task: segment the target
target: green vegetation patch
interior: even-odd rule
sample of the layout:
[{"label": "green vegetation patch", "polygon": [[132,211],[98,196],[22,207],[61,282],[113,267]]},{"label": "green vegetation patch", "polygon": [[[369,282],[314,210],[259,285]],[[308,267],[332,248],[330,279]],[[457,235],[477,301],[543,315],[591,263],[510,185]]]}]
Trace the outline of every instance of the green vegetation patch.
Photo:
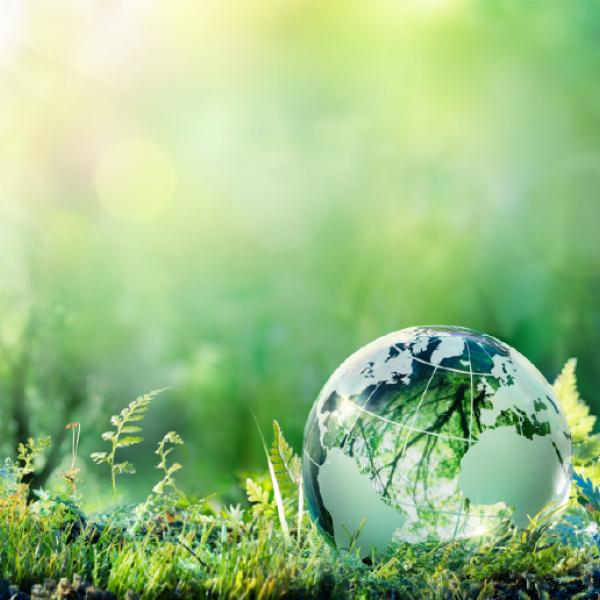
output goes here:
[{"label": "green vegetation patch", "polygon": [[108,597],[98,590],[108,590],[119,597],[166,598],[222,597],[227,598],[377,598],[595,598],[600,591],[600,562],[599,549],[600,501],[598,460],[600,437],[592,432],[595,419],[577,393],[574,361],[569,361],[554,385],[569,421],[573,438],[574,485],[568,508],[555,518],[546,511],[521,532],[507,526],[503,534],[474,541],[391,545],[386,555],[361,561],[357,550],[335,550],[318,531],[304,510],[300,460],[287,443],[278,424],[274,422],[272,445],[264,443],[267,473],[244,480],[247,503],[225,506],[215,498],[188,498],[175,481],[181,465],[171,460],[173,452],[185,442],[176,432],[168,432],[156,448],[160,478],[142,504],[117,505],[119,476],[136,472],[133,465],[119,459],[119,449],[141,442],[142,422],[158,391],[142,396],[111,418],[112,429],[102,436],[110,449],[93,454],[94,461],[109,468],[115,505],[102,514],[85,515],[78,494],[78,461],[79,423],[68,424],[72,437],[71,465],[64,474],[64,491],[31,490],[28,481],[38,458],[50,446],[49,438],[30,439],[19,446],[17,460],[6,459],[0,473],[0,598],[16,595],[15,584],[34,597]]}]

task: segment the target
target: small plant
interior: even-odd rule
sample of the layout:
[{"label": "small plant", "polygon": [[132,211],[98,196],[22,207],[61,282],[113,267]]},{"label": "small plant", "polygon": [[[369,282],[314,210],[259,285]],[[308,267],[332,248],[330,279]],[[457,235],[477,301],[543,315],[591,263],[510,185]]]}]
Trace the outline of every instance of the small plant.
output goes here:
[{"label": "small plant", "polygon": [[114,502],[117,503],[117,488],[116,484],[117,476],[123,474],[135,474],[135,467],[130,461],[116,462],[117,450],[141,443],[144,438],[136,434],[142,432],[142,427],[134,424],[143,421],[153,399],[167,388],[157,389],[135,399],[117,415],[113,415],[110,420],[114,430],[104,432],[101,438],[111,444],[111,449],[107,452],[95,452],[90,455],[91,459],[97,464],[107,464],[110,468],[112,487]]},{"label": "small plant", "polygon": [[[600,488],[582,471],[595,472],[593,420],[575,388],[574,362],[569,362],[556,382],[556,390],[571,426],[574,446],[573,492],[565,509],[540,512],[525,530],[501,528],[503,533],[453,542],[393,543],[384,555],[372,555],[366,565],[352,545],[359,532],[348,532],[351,549],[335,550],[318,531],[317,526],[304,516],[300,459],[288,444],[278,423],[273,421],[273,442],[268,448],[263,440],[268,470],[245,480],[249,506],[222,506],[217,499],[187,501],[184,507],[172,499],[183,496],[174,479],[181,466],[170,462],[171,452],[184,441],[172,430],[163,437],[155,451],[162,477],[146,501],[136,506],[117,506],[100,514],[84,515],[73,494],[68,498],[43,489],[35,492],[38,499],[30,502],[23,481],[32,472],[39,456],[49,444],[49,438],[31,439],[18,447],[18,461],[0,463],[0,598],[6,596],[1,579],[29,587],[33,581],[48,583],[31,587],[33,597],[82,595],[86,588],[94,598],[105,588],[117,596],[152,600],[165,597],[279,598],[283,597],[326,598],[458,598],[596,598],[600,592]],[[140,443],[141,422],[156,391],[137,399],[110,420],[114,429],[102,436],[112,446],[109,452],[95,454],[97,462],[110,465],[115,497],[117,475],[133,471],[133,464],[117,461],[118,449]],[[68,474],[76,481],[80,425],[71,422],[71,459]],[[288,525],[297,511],[297,537]],[[81,587],[86,579],[97,589]]]},{"label": "small plant", "polygon": [[266,457],[268,469],[271,479],[275,503],[276,504],[279,520],[283,534],[286,539],[289,537],[289,527],[286,519],[285,508],[282,495],[279,484],[278,478],[276,473],[271,455],[268,449],[263,435],[255,415],[253,414]]},{"label": "small plant", "polygon": [[277,421],[273,419],[273,440],[270,452],[270,457],[273,468],[273,472],[280,489],[284,495],[293,496],[297,495],[297,535],[300,536],[302,521],[304,510],[304,501],[302,475],[302,464],[300,459],[289,445],[285,439],[281,427]]},{"label": "small plant", "polygon": [[77,455],[78,451],[81,427],[79,422],[73,422],[66,425],[65,429],[70,430],[72,434],[71,438],[71,461],[69,469],[62,474],[67,483],[71,489],[71,495],[74,496],[77,488],[77,482],[80,470],[77,466]]},{"label": "small plant", "polygon": [[258,482],[254,478],[247,477],[245,483],[246,493],[248,500],[252,505],[252,512],[255,518],[257,518],[262,515],[269,517],[273,516],[275,512],[272,504],[270,490],[264,485]]},{"label": "small plant", "polygon": [[183,500],[187,502],[185,495],[179,490],[175,483],[174,474],[183,467],[178,463],[168,464],[167,460],[168,456],[173,450],[173,446],[185,444],[182,439],[175,431],[169,431],[159,443],[155,452],[160,458],[160,462],[155,466],[164,472],[164,478],[154,486],[152,491],[159,496],[165,494],[165,488],[169,488]]},{"label": "small plant", "polygon": [[19,482],[23,481],[25,477],[31,474],[35,471],[35,462],[37,458],[43,454],[43,452],[51,446],[51,438],[48,436],[42,436],[35,440],[31,437],[24,443],[19,443],[17,447],[17,458],[20,464],[17,469],[17,474]]},{"label": "small plant", "polygon": [[[259,432],[266,455],[270,478],[270,486],[250,478],[246,478],[246,492],[248,499],[253,505],[253,513],[256,517],[261,514],[268,515],[274,514],[276,508],[283,533],[285,537],[289,537],[289,529],[286,516],[286,510],[293,506],[297,513],[297,536],[300,536],[304,510],[303,489],[301,473],[301,460],[294,452],[285,439],[279,423],[274,419],[273,424],[273,442],[268,450],[259,427]],[[271,489],[273,494],[274,507],[271,499]]]},{"label": "small plant", "polygon": [[592,432],[597,417],[591,414],[589,407],[581,397],[578,391],[575,371],[577,362],[575,358],[571,358],[566,363],[554,384],[554,389],[565,413],[572,437],[572,465],[578,473],[590,478],[594,484],[600,484],[600,464],[597,460],[600,456],[600,434]]}]

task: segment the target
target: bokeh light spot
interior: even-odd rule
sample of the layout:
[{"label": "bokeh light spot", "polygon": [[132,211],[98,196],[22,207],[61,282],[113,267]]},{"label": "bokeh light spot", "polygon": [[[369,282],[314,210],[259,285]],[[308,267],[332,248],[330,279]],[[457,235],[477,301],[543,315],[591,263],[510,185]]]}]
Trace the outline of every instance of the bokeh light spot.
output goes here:
[{"label": "bokeh light spot", "polygon": [[96,190],[101,203],[113,217],[129,221],[145,221],[153,219],[163,211],[172,199],[175,183],[175,173],[169,156],[153,143],[140,140],[128,140],[116,144],[102,158],[98,166],[95,179]]}]

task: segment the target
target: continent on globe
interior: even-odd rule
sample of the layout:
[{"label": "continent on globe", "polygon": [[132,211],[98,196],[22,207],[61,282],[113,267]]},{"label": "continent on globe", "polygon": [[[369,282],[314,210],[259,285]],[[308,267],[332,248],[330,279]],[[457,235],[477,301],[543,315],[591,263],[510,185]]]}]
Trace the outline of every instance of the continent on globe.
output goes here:
[{"label": "continent on globe", "polygon": [[557,483],[560,487],[561,468],[547,469],[547,463],[552,456],[558,461],[548,436],[527,438],[519,434],[511,427],[500,427],[484,431],[478,442],[471,447],[462,459],[459,479],[460,489],[471,502],[478,504],[493,504],[500,501],[514,507],[512,518],[515,524],[520,527],[526,527],[529,522],[529,516],[534,516],[554,495]]},{"label": "continent on globe", "polygon": [[303,459],[305,489],[309,511],[323,533],[342,549],[354,540],[362,555],[385,548],[392,540],[414,542],[469,537],[490,531],[510,518],[515,526],[525,527],[531,518],[549,505],[561,505],[569,495],[571,439],[566,421],[551,386],[525,357],[495,338],[463,327],[410,327],[375,340],[349,357],[332,375],[317,398],[306,425]]},{"label": "continent on globe", "polygon": [[[389,533],[402,525],[404,521],[404,515],[387,504],[381,496],[376,492],[368,478],[360,472],[355,462],[337,447],[328,452],[325,464],[320,468],[318,478],[323,501],[336,516],[333,523],[335,544],[340,547],[348,547],[353,533],[360,531],[358,543],[364,555],[369,554],[372,547],[384,547],[390,542]],[[352,498],[353,502],[348,502],[347,498]]]}]

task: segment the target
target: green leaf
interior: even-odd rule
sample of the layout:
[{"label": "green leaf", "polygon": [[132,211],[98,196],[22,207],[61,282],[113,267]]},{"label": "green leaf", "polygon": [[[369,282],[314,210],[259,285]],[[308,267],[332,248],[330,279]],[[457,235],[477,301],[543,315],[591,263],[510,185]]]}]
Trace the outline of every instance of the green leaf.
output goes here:
[{"label": "green leaf", "polygon": [[570,358],[565,364],[560,374],[557,378],[554,384],[554,390],[564,410],[574,443],[579,443],[585,440],[592,430],[596,420],[595,416],[590,414],[589,406],[583,401],[578,392],[575,371],[577,362],[575,358]]},{"label": "green leaf", "polygon": [[135,468],[133,464],[129,462],[121,462],[123,463],[118,463],[114,465],[114,469],[117,474],[135,474],[136,472]]},{"label": "green leaf", "polygon": [[164,436],[163,441],[163,442],[167,442],[172,444],[175,445],[183,445],[184,443],[183,439],[174,431],[170,431]]},{"label": "green leaf", "polygon": [[90,457],[95,464],[100,464],[106,461],[108,455],[107,452],[94,452],[90,454]]},{"label": "green leaf", "polygon": [[181,464],[177,463],[174,463],[168,468],[167,473],[170,476],[183,468]]},{"label": "green leaf", "polygon": [[301,463],[300,459],[294,452],[285,439],[279,423],[275,419],[273,422],[273,440],[270,452],[270,456],[276,478],[282,493],[290,495],[297,493],[301,477]]},{"label": "green leaf", "polygon": [[144,438],[137,436],[126,436],[119,439],[116,445],[117,448],[122,448],[127,447],[143,442]]},{"label": "green leaf", "polygon": [[285,509],[281,492],[277,478],[267,446],[256,416],[252,413],[254,419],[256,424],[257,428],[265,454],[273,488],[274,498],[281,527],[285,538],[289,538],[289,529],[286,518]]},{"label": "green leaf", "polygon": [[[115,430],[102,433],[102,439],[111,443],[110,452],[97,452],[90,455],[97,464],[105,463],[109,464],[111,468],[113,494],[116,503],[117,497],[116,476],[125,473],[135,473],[134,465],[128,462],[116,463],[115,455],[118,449],[136,445],[143,441],[142,437],[134,435],[126,435],[142,432],[142,427],[131,424],[143,420],[153,398],[160,394],[164,389],[153,391],[137,398],[131,402],[117,415],[113,415],[110,420]],[[172,443],[179,443],[176,438]]]},{"label": "green leaf", "polygon": [[269,493],[265,490],[251,478],[246,478],[246,492],[249,502],[253,503],[257,503],[265,506],[269,504]]},{"label": "green leaf", "polygon": [[553,387],[565,414],[571,432],[573,453],[572,458],[573,465],[579,472],[588,477],[595,483],[600,483],[600,467],[597,460],[600,455],[600,434],[593,434],[592,431],[596,420],[595,416],[590,414],[590,409],[586,402],[581,398],[577,388],[577,381],[575,372],[577,361],[572,357],[565,364]]},{"label": "green leaf", "polygon": [[128,417],[125,421],[129,423],[134,422],[144,421],[142,420],[146,417],[145,416],[144,414],[136,414],[138,415],[133,415]]},{"label": "green leaf", "polygon": [[127,425],[129,426],[123,426],[121,429],[121,433],[134,433],[141,432],[143,427]]}]

